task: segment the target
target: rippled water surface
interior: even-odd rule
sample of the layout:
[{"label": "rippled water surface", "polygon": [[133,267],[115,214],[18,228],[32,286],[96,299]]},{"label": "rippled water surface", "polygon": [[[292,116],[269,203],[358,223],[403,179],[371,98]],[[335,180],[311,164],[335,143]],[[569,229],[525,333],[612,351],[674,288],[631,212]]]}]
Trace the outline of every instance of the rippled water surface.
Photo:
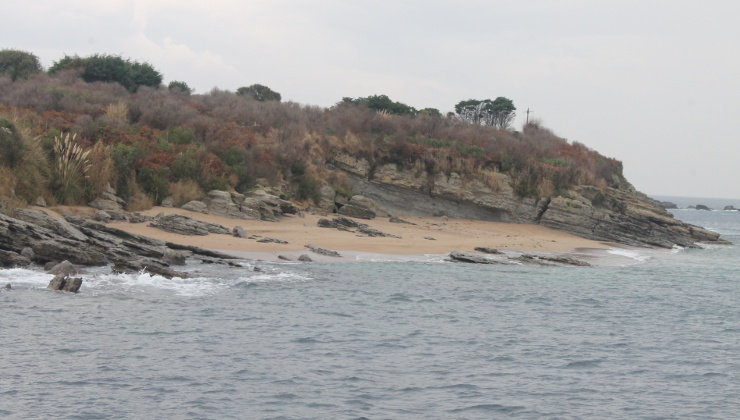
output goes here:
[{"label": "rippled water surface", "polygon": [[[491,266],[415,262],[304,264],[256,263],[263,271],[194,265],[187,268],[201,277],[173,281],[146,275],[108,275],[105,270],[86,273],[82,291],[75,295],[44,290],[50,276],[30,270],[0,270],[0,285],[11,281],[14,290],[0,292],[0,416],[7,418],[388,418],[676,418],[736,418],[740,410],[740,251],[733,246],[671,253],[626,267],[562,268]],[[685,213],[707,227],[714,222],[731,233],[740,226],[740,213]]]}]

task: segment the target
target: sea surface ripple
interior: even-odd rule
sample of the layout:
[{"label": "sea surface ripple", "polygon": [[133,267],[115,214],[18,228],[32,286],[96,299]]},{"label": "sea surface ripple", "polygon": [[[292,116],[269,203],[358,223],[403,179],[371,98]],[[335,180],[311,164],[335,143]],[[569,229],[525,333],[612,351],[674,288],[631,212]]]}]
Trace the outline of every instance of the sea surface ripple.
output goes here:
[{"label": "sea surface ripple", "polygon": [[1,292],[0,418],[272,418],[276,419],[357,418],[735,418],[740,411],[740,253],[735,245],[671,253],[626,267],[561,268],[517,266],[480,266],[449,263],[405,262],[330,263],[325,264],[257,263],[263,271],[190,265],[199,278],[169,280],[144,274],[110,275],[103,270],[87,272],[81,293],[76,295],[44,290],[50,276],[33,270],[0,270],[0,285],[11,281],[14,290]]}]

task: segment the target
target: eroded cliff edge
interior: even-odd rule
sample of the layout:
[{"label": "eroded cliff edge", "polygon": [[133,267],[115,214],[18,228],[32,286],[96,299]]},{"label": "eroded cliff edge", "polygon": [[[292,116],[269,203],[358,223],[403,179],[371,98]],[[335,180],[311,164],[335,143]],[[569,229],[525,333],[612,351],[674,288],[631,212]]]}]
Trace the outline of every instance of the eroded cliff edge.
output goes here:
[{"label": "eroded cliff edge", "polygon": [[656,202],[627,184],[619,188],[599,188],[592,186],[577,186],[556,196],[546,197],[519,197],[512,188],[510,178],[504,174],[496,174],[496,182],[490,182],[474,177],[462,177],[456,172],[431,174],[405,169],[393,163],[372,167],[366,160],[339,153],[332,162],[333,168],[348,175],[354,193],[373,199],[384,211],[397,216],[447,216],[491,221],[539,224],[590,239],[613,242],[633,246],[670,248],[674,246],[693,247],[698,243],[724,243],[719,234],[700,227],[685,223],[675,218]]}]

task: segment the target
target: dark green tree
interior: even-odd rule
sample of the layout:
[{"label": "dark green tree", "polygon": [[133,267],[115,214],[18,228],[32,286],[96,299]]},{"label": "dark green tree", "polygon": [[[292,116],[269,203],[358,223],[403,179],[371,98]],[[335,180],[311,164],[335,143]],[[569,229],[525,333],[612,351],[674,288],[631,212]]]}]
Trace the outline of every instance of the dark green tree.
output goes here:
[{"label": "dark green tree", "polygon": [[396,115],[415,115],[418,111],[414,108],[405,104],[391,100],[387,95],[372,95],[367,97],[360,97],[355,99],[347,97],[343,98],[343,103],[351,103],[356,105],[365,106],[371,109],[381,112],[385,112]]},{"label": "dark green tree", "polygon": [[268,87],[260,84],[254,84],[247,87],[242,87],[238,88],[236,93],[239,95],[246,95],[250,96],[254,99],[261,102],[266,101],[281,101],[281,97],[280,93],[274,91]]},{"label": "dark green tree", "polygon": [[455,111],[461,119],[472,124],[493,126],[502,129],[508,128],[515,115],[515,107],[510,99],[503,97],[498,97],[494,100],[487,99],[483,100],[470,99],[462,101],[455,105]]},{"label": "dark green tree", "polygon": [[149,64],[136,62],[117,56],[96,54],[89,57],[82,58],[78,56],[66,56],[54,63],[49,70],[49,74],[54,74],[63,70],[76,69],[80,72],[80,76],[87,82],[117,82],[133,93],[141,86],[158,87],[162,81],[162,75]]},{"label": "dark green tree", "polygon": [[186,82],[180,81],[171,81],[168,86],[168,90],[175,92],[180,92],[188,94],[192,93],[192,89],[188,86]]},{"label": "dark green tree", "polygon": [[6,49],[0,51],[0,74],[3,74],[9,77],[13,81],[20,79],[24,79],[34,74],[41,72],[42,70],[38,57],[30,53],[18,50]]},{"label": "dark green tree", "polygon": [[426,115],[437,118],[442,116],[441,112],[438,109],[434,108],[425,108],[418,111],[419,116],[420,115]]}]

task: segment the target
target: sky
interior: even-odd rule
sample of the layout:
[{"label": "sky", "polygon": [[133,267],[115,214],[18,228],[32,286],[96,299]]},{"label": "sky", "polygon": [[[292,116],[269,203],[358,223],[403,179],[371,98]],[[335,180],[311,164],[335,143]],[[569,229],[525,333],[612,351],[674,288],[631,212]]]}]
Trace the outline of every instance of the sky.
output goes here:
[{"label": "sky", "polygon": [[0,48],[20,49],[36,54],[46,68],[64,55],[105,53],[148,62],[164,74],[165,81],[182,80],[202,94],[214,88],[232,90],[259,82],[281,93],[284,100],[327,107],[344,98],[383,94],[417,108],[433,107],[447,113],[462,99],[511,98],[518,109],[513,129],[521,129],[528,107],[532,117],[562,137],[582,143],[624,163],[625,176],[639,190],[652,195],[740,198],[739,166],[740,154],[740,1],[583,0],[443,0],[377,1],[331,0],[293,1],[89,0],[1,1],[4,22],[0,27]]}]

